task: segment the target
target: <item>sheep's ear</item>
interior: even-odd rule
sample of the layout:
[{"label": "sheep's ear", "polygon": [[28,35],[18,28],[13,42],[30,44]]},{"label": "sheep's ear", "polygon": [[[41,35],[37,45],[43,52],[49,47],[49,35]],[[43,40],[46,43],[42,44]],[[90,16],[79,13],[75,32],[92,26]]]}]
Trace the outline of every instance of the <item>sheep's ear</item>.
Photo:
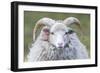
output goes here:
[{"label": "sheep's ear", "polygon": [[39,27],[41,27],[46,26],[51,27],[55,22],[56,21],[50,18],[44,17],[46,18],[43,18],[38,21],[37,22],[34,28],[33,35],[33,39],[35,42],[35,35],[38,28]]},{"label": "sheep's ear", "polygon": [[48,41],[49,40],[49,36],[50,32],[49,28],[46,27],[42,29],[40,35],[42,40],[44,41]]}]

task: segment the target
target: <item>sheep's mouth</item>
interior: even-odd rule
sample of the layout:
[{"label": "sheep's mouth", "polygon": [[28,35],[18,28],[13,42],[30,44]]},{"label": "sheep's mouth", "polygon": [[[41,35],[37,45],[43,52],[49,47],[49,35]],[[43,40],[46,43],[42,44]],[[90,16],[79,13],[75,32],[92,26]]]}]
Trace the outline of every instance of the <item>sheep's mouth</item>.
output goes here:
[{"label": "sheep's mouth", "polygon": [[62,46],[60,46],[56,48],[60,49],[63,49],[65,47]]},{"label": "sheep's mouth", "polygon": [[63,45],[65,46],[59,46],[56,48],[61,49],[68,47],[70,46],[67,44]]},{"label": "sheep's mouth", "polygon": [[63,46],[57,46],[49,42],[50,44],[51,46],[52,44],[53,49],[63,49],[67,47],[70,47],[68,46],[70,45],[66,44]]}]

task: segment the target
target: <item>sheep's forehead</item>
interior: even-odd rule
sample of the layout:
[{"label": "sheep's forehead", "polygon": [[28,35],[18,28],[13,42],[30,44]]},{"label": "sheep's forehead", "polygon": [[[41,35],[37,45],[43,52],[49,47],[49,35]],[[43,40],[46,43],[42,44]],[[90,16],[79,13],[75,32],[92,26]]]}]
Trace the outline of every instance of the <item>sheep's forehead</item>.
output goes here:
[{"label": "sheep's forehead", "polygon": [[54,32],[62,30],[60,31],[68,31],[69,30],[69,26],[68,28],[65,24],[61,23],[55,23],[51,28],[50,32]]}]

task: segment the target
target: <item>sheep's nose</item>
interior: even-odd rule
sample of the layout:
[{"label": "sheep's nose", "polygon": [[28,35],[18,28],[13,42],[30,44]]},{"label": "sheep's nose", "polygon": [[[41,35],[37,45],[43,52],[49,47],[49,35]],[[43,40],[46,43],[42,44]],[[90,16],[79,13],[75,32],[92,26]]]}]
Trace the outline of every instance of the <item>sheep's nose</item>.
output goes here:
[{"label": "sheep's nose", "polygon": [[58,43],[59,46],[62,46],[64,44],[62,43]]},{"label": "sheep's nose", "polygon": [[58,43],[58,48],[63,48],[63,43]]}]

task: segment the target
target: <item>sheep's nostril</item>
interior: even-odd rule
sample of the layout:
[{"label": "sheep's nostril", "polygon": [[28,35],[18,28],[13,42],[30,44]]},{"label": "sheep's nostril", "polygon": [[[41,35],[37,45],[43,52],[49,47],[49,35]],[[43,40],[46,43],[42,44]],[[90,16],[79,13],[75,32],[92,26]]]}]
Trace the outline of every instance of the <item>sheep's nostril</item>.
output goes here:
[{"label": "sheep's nostril", "polygon": [[59,46],[62,46],[64,44],[62,43],[58,43]]}]

